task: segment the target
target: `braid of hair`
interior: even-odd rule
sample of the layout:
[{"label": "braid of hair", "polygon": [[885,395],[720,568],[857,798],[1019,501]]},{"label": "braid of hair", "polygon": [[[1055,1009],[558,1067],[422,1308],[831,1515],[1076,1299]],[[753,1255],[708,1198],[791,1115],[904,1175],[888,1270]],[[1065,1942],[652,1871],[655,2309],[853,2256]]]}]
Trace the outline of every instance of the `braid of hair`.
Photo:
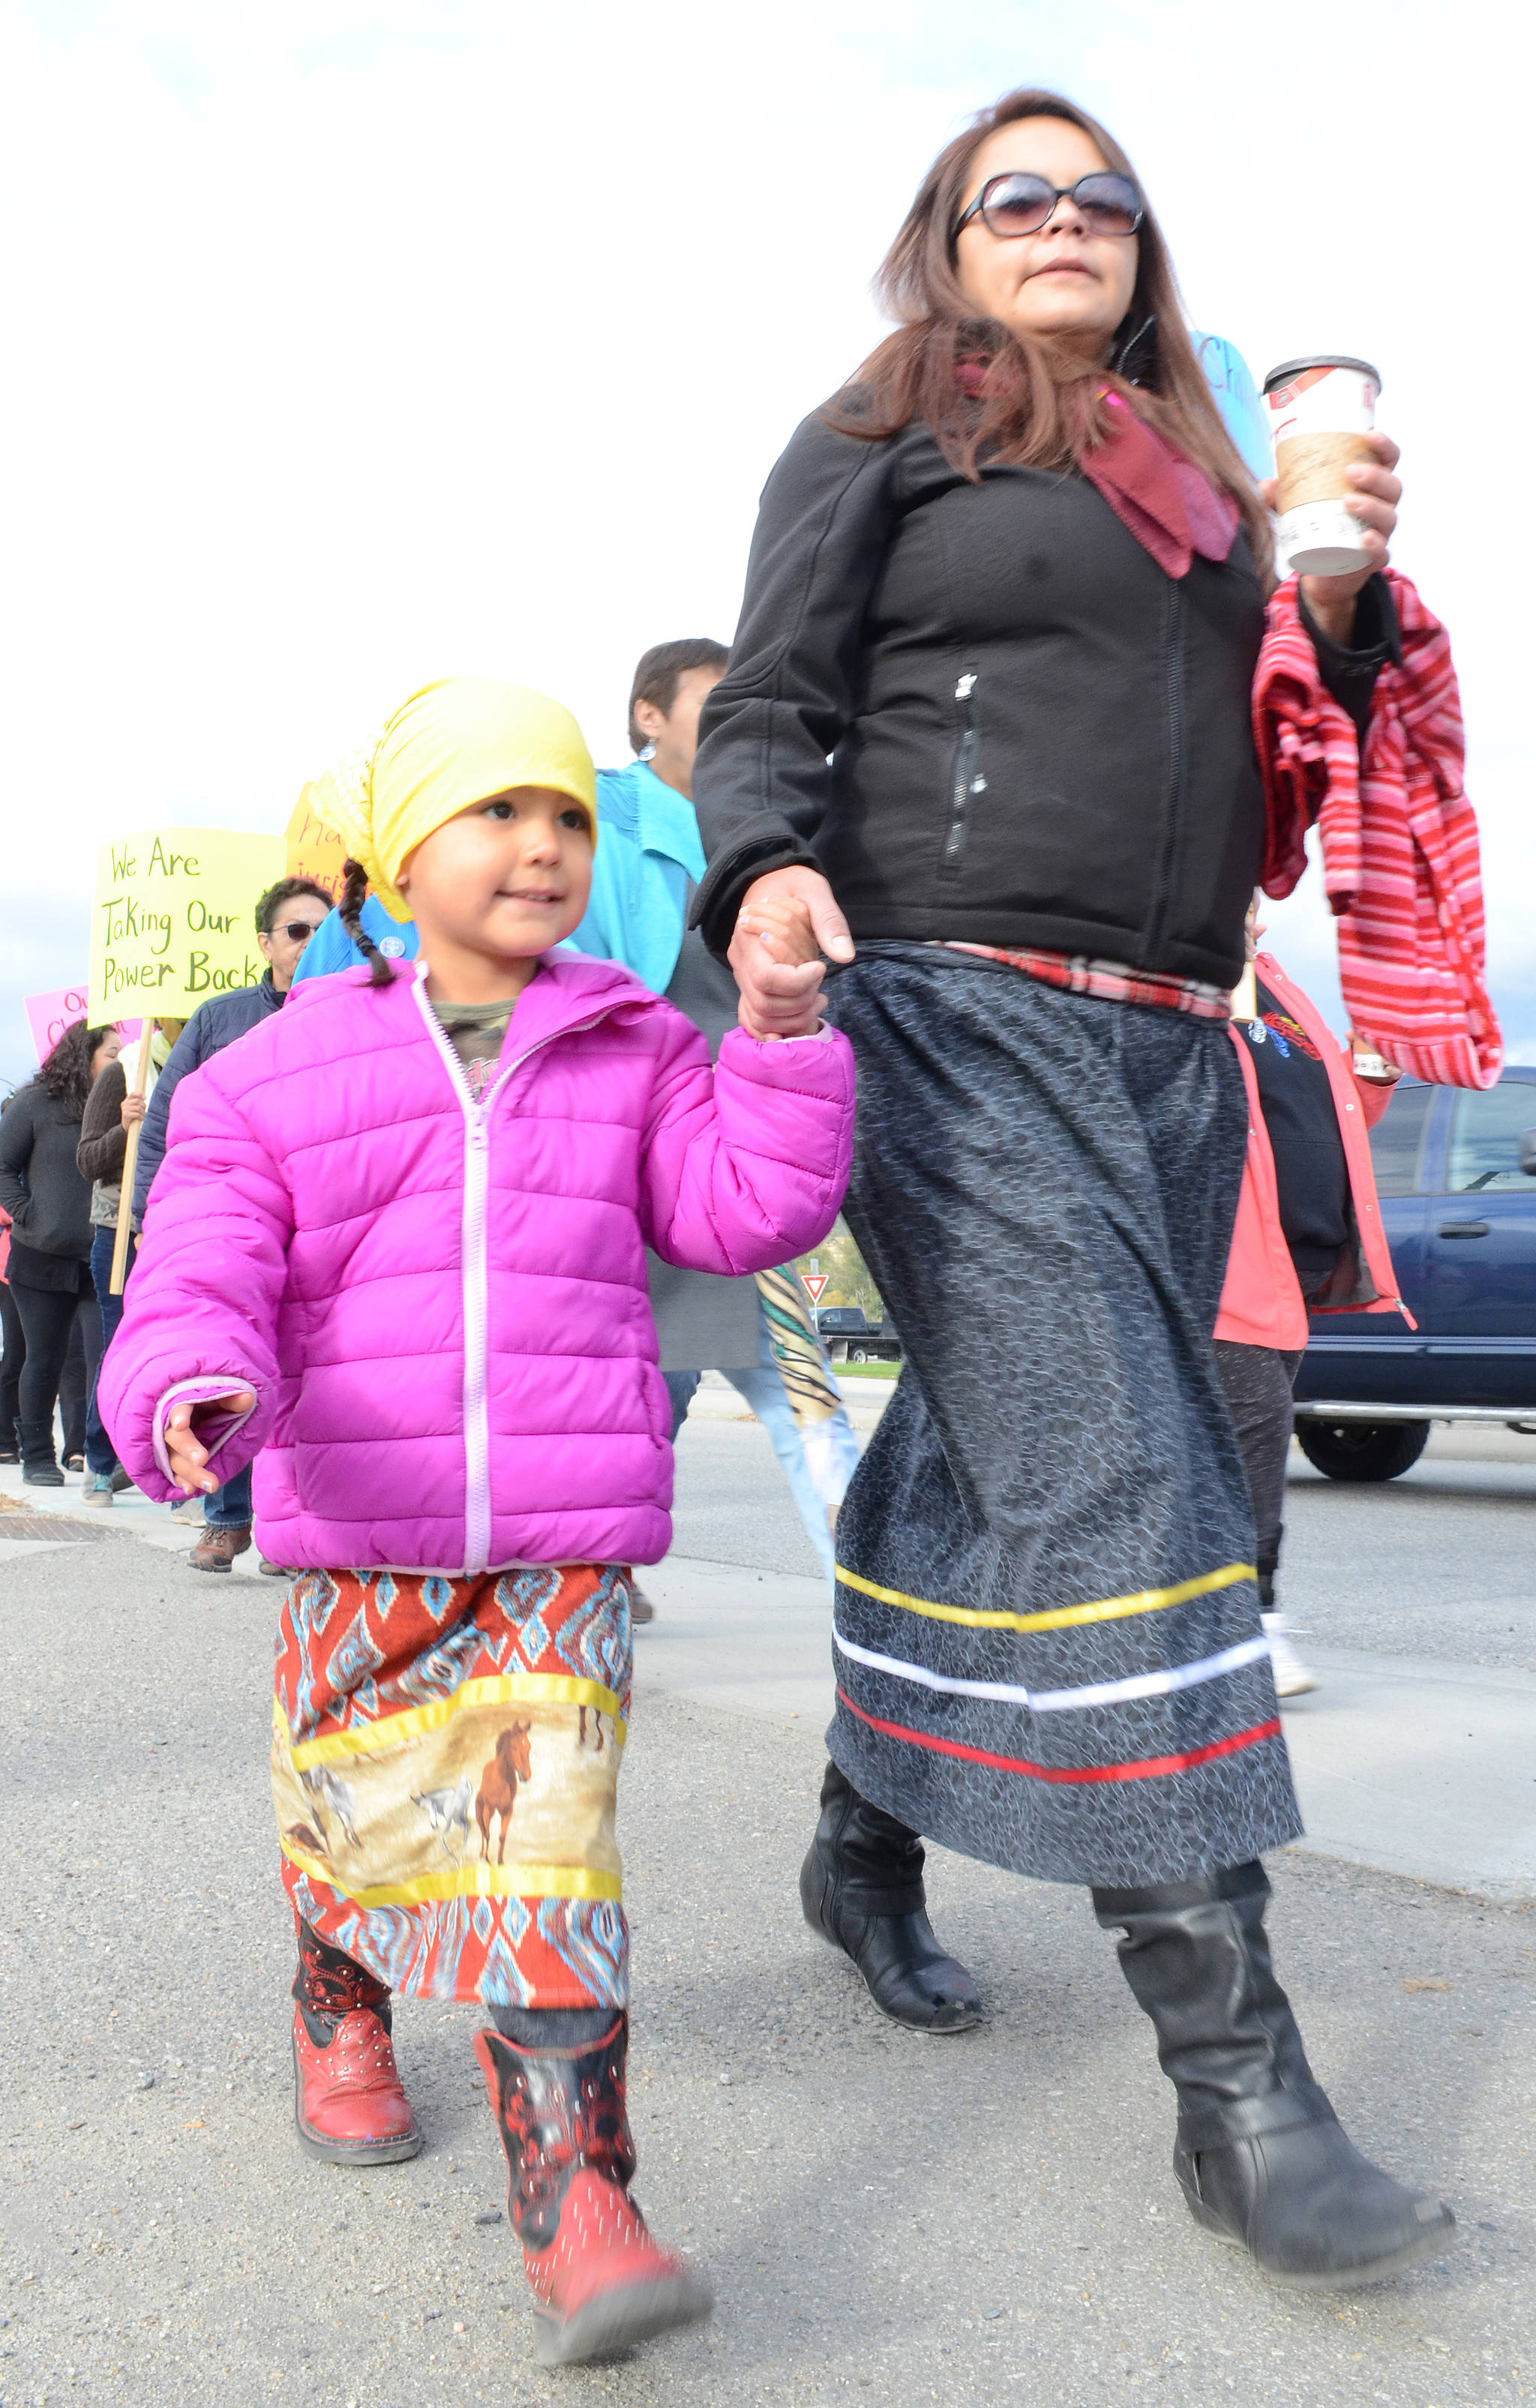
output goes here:
[{"label": "braid of hair", "polygon": [[367,875],[363,866],[350,856],[344,863],[344,883],[337,908],[343,926],[368,964],[371,982],[375,986],[391,982],[392,973],[388,962],[374,940],[364,931],[360,916],[367,887]]}]

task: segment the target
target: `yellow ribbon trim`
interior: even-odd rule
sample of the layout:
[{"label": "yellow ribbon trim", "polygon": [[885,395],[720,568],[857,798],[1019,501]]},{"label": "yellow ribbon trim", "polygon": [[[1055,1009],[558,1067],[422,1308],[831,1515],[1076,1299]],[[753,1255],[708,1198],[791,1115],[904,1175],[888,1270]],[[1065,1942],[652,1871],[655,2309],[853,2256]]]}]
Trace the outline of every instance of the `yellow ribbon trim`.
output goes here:
[{"label": "yellow ribbon trim", "polygon": [[519,1674],[478,1677],[465,1683],[450,1696],[380,1718],[376,1722],[295,1744],[279,1701],[274,1697],[273,1713],[277,1732],[297,1772],[316,1764],[341,1762],[355,1756],[387,1750],[445,1725],[458,1713],[475,1705],[562,1704],[583,1706],[610,1716],[622,1748],[627,1734],[616,1694],[597,1683],[569,1676]]},{"label": "yellow ribbon trim", "polygon": [[584,1868],[516,1865],[509,1868],[485,1861],[462,1866],[452,1870],[370,1887],[353,1887],[338,1878],[336,1870],[280,1836],[281,1851],[297,1868],[366,1910],[465,1897],[538,1897],[618,1900],[622,1898],[621,1875]]},{"label": "yellow ribbon trim", "polygon": [[1024,1632],[1076,1627],[1148,1612],[1163,1610],[1246,1579],[1257,1579],[1254,1566],[1237,1563],[1172,1586],[1027,1614],[970,1610],[921,1599],[868,1581],[838,1565],[837,1577],[843,1584],[883,1602],[925,1616],[979,1628],[1002,1628]]}]

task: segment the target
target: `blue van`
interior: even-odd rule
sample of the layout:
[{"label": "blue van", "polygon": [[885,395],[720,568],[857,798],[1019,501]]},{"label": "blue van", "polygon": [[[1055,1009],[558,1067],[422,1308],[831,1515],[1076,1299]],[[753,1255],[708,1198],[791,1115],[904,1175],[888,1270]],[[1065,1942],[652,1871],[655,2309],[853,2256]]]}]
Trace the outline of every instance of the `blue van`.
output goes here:
[{"label": "blue van", "polygon": [[1383,1218],[1402,1297],[1419,1325],[1411,1331],[1399,1314],[1314,1317],[1296,1385],[1298,1442],[1317,1469],[1337,1480],[1379,1481],[1398,1476],[1422,1454],[1433,1420],[1482,1420],[1536,1433],[1536,1067],[1515,1066],[1486,1092],[1432,1087],[1404,1078],[1370,1140]]}]

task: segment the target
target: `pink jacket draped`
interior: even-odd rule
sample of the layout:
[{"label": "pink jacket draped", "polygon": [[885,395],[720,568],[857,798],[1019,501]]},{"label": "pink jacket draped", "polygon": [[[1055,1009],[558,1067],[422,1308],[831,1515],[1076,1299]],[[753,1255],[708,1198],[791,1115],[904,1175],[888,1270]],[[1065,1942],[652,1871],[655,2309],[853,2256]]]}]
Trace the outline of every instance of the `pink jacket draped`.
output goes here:
[{"label": "pink jacket draped", "polygon": [[[1234,1027],[1231,1038],[1242,1065],[1249,1108],[1247,1157],[1215,1335],[1216,1339],[1287,1351],[1306,1347],[1310,1319],[1281,1226],[1275,1169],[1249,1046]],[[1349,1060],[1309,997],[1287,979],[1272,957],[1260,953],[1254,967],[1265,984],[1316,1045],[1327,1068],[1342,1136],[1360,1249],[1353,1291],[1339,1300],[1313,1304],[1313,1312],[1399,1312],[1416,1327],[1400,1300],[1376,1196],[1368,1131],[1384,1114],[1394,1089],[1357,1079]]]},{"label": "pink jacket draped", "polygon": [[151,1497],[173,1498],[161,1427],[172,1398],[253,1389],[254,1412],[214,1426],[209,1473],[223,1482],[255,1456],[255,1538],[268,1557],[289,1567],[373,1567],[463,1574],[524,1563],[656,1561],[670,1544],[669,1412],[647,1293],[644,1245],[674,1263],[733,1277],[784,1262],[827,1234],[849,1178],[854,1085],[851,1050],[840,1035],[768,1044],[731,1031],[713,1073],[703,1037],[619,965],[552,953],[517,1000],[495,1080],[477,1101],[424,995],[425,964],[398,965],[386,989],[354,969],[294,988],[284,1009],[181,1082],[120,1330],[102,1368],[99,1405],[124,1467]]}]

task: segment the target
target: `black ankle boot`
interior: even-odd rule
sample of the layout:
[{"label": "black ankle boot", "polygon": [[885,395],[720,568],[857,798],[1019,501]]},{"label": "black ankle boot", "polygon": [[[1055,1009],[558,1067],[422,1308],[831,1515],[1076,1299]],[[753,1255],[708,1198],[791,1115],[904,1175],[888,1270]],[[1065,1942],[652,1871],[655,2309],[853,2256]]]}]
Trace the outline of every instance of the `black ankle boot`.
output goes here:
[{"label": "black ankle boot", "polygon": [[1173,2165],[1192,2214],[1217,2237],[1244,2245],[1268,2273],[1293,2288],[1345,2289],[1378,2280],[1446,2249],[1455,2220],[1446,2207],[1395,2182],[1359,2155],[1342,2129],[1325,2093],[1313,2079],[1289,2002],[1274,1977],[1263,1920],[1270,1885],[1256,1861],[1186,1883],[1138,1890],[1093,1890],[1095,1913],[1101,1926],[1124,1928],[1118,1952],[1132,1992],[1156,2029],[1160,2062],[1177,2089],[1180,2121]]},{"label": "black ankle boot", "polygon": [[19,1419],[16,1426],[18,1434],[24,1484],[61,1487],[65,1485],[65,1476],[56,1460],[51,1422]]},{"label": "black ankle boot", "polygon": [[916,1834],[861,1797],[834,1763],[829,1763],[821,1796],[822,1816],[800,1874],[800,1897],[807,1923],[854,1961],[882,2012],[911,2028],[941,2034],[967,2029],[981,2021],[981,2000],[969,1972],[940,1949],[925,1913],[924,1846]]}]

